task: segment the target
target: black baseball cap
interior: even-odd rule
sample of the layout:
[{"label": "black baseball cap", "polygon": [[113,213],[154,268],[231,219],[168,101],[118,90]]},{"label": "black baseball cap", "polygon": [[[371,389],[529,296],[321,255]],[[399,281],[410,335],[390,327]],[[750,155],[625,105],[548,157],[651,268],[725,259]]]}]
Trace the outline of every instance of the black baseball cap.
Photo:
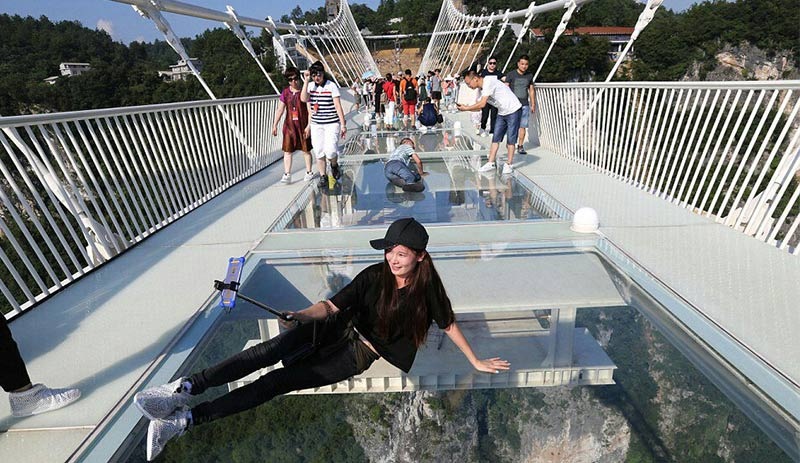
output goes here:
[{"label": "black baseball cap", "polygon": [[403,245],[415,250],[424,250],[428,242],[428,235],[423,225],[418,222],[413,218],[405,218],[397,220],[390,225],[383,239],[370,240],[370,245],[375,249],[387,249],[397,245]]}]

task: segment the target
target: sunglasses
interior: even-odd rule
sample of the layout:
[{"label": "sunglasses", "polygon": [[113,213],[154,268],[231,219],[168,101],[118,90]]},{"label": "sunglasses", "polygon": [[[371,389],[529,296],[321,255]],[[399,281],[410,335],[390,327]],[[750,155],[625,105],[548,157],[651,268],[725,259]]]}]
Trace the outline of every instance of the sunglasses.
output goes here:
[{"label": "sunglasses", "polygon": [[496,65],[496,62],[490,62],[492,61],[488,62],[488,65]]},{"label": "sunglasses", "polygon": [[294,81],[299,81],[299,78],[297,77],[290,77],[287,79],[289,82]]}]

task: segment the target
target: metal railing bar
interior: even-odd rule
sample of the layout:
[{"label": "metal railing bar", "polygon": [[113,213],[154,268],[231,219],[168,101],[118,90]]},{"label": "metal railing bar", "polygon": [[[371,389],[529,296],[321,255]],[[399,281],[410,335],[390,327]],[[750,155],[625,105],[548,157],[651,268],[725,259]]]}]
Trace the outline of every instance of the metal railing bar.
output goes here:
[{"label": "metal railing bar", "polygon": [[[727,126],[728,118],[721,132],[717,132],[722,117],[726,112],[725,110],[731,94],[731,89],[726,89],[722,103],[718,106],[716,105],[717,97],[712,104],[717,110],[715,120],[707,139],[690,184],[690,189],[687,193],[687,197],[683,204],[688,208],[694,209],[698,198],[703,188],[703,184],[705,180],[712,163],[710,162],[706,164],[706,168],[702,169],[704,162],[709,154],[709,149],[712,143],[716,138],[718,145]],[[696,182],[701,170],[704,172],[699,184]],[[691,187],[694,187],[694,197],[690,201],[689,196],[691,196]],[[728,112],[729,115],[733,113]]]},{"label": "metal railing bar", "polygon": [[102,118],[116,116],[124,114],[152,113],[199,107],[220,107],[228,104],[243,103],[268,99],[277,99],[279,95],[269,95],[265,96],[257,96],[210,100],[200,100],[196,101],[122,107],[52,113],[16,116],[6,116],[0,117],[0,129],[33,124],[39,124]]},{"label": "metal railing bar", "polygon": [[[741,148],[747,137],[751,126],[757,114],[757,110],[760,106],[767,91],[761,90],[749,118],[733,152],[731,158],[733,160],[738,160],[738,166],[730,183],[730,187],[726,189],[724,196],[717,213],[717,221],[722,222],[722,217],[733,190],[736,185],[736,181],[742,170],[745,164],[747,156],[753,144],[749,144],[746,154],[741,159],[737,159]],[[727,175],[734,163],[732,162],[726,170],[725,175],[721,178],[720,186],[724,185],[727,180]],[[759,124],[759,129],[763,122],[763,118]],[[735,206],[735,203],[731,208],[732,210]],[[753,142],[756,140],[753,137]]]},{"label": "metal railing bar", "polygon": [[[751,101],[754,94],[754,90],[750,90],[746,98],[739,115],[729,135],[725,147],[720,154],[720,158],[710,184],[717,185],[708,208],[701,207],[708,212],[708,216],[716,215],[713,212],[717,201],[725,186],[725,181],[736,159],[736,151],[730,151],[730,147],[736,139],[740,129],[741,123],[744,119]],[[718,183],[717,179],[717,173],[722,172],[722,177]],[[753,107],[753,113],[759,104],[758,98]],[[732,106],[731,111],[734,112],[738,109]],[[723,171],[721,168],[724,164],[726,168]],[[726,163],[726,158],[728,158],[730,152],[730,158]],[[747,128],[742,132],[746,134]]]},{"label": "metal railing bar", "polygon": [[114,117],[116,126],[128,154],[127,158],[130,159],[137,176],[140,180],[142,189],[146,195],[152,216],[152,226],[157,227],[165,224],[165,219],[168,215],[162,203],[159,195],[155,194],[156,189],[153,178],[148,173],[146,169],[146,163],[143,158],[140,150],[139,143],[133,143],[133,150],[130,143],[128,142],[129,138],[135,138],[125,115]]},{"label": "metal railing bar", "polygon": [[[734,229],[738,229],[747,204],[751,203],[768,169],[776,151],[772,150],[766,162],[763,167],[759,169],[762,156],[767,151],[767,147],[789,101],[791,91],[789,91],[789,97],[784,98],[781,102],[766,133],[762,138],[761,144],[754,154],[754,156],[751,166],[742,182],[742,187],[737,194],[734,204],[738,204],[756,169],[760,170],[756,182],[752,187],[748,196],[731,224]],[[768,118],[779,92],[777,90],[773,92],[773,97],[764,113],[764,121]],[[754,208],[752,212],[753,214],[757,213],[758,209]],[[780,144],[779,140],[775,145],[776,150]],[[755,143],[757,137],[754,138],[752,143]],[[782,133],[785,135],[786,131]]]},{"label": "metal railing bar", "polygon": [[[4,133],[0,130],[0,140],[11,160],[29,191],[39,208],[43,211],[47,210],[43,200],[34,186],[28,174],[21,164],[18,157],[9,143]],[[30,208],[29,202],[23,197],[22,192],[12,175],[7,169],[5,163],[0,160],[0,168],[2,168],[3,174],[10,187],[14,190],[19,200],[19,204],[23,207],[40,234],[45,240],[47,245],[55,247],[50,241],[48,232],[46,233],[37,216]],[[56,236],[63,248],[67,250],[67,255],[76,269],[80,269],[82,266],[75,255],[69,248],[65,238],[57,232]],[[44,213],[43,216],[53,230],[59,230],[53,218],[50,214]],[[73,273],[59,257],[59,264],[62,265],[62,271],[66,274],[71,274]],[[55,256],[58,254],[51,249]]]},{"label": "metal railing bar", "polygon": [[[99,163],[93,151],[90,152],[93,162],[99,166],[105,166],[114,185],[114,189],[109,189],[111,198],[115,206],[128,234],[127,239],[130,243],[141,232],[135,220],[135,216],[127,201],[125,193],[118,180],[117,176],[108,160],[105,150],[98,137],[92,125],[87,121],[83,121],[91,136],[103,162]],[[117,196],[114,192],[118,194],[124,207],[125,213],[122,211],[116,198]],[[97,169],[107,186],[107,180],[102,168]],[[100,131],[102,136],[102,127],[99,121],[95,121]]]},{"label": "metal railing bar", "polygon": [[[145,230],[152,230],[158,222],[153,216],[152,209],[155,209],[149,192],[145,190],[146,195],[141,192],[144,188],[144,180],[139,172],[138,166],[134,166],[137,174],[134,174],[134,169],[131,169],[131,163],[129,159],[133,158],[133,154],[121,128],[117,116],[105,118],[106,126],[117,149],[117,156],[112,151],[111,155],[121,160],[126,172],[123,179],[128,178],[126,182],[131,184],[138,200],[133,202],[134,206],[139,213],[144,225]],[[123,149],[119,139],[122,139],[127,149]],[[138,182],[142,182],[141,188]]]},{"label": "metal railing bar", "polygon": [[[108,121],[104,119],[96,119],[98,129],[105,145],[101,150],[101,155],[105,163],[116,183],[120,180],[124,187],[117,190],[129,215],[130,220],[136,230],[133,236],[142,235],[147,229],[147,225],[143,215],[134,196],[134,191],[128,182],[128,176],[123,170],[115,153],[119,149],[112,146],[108,136],[110,129]],[[109,163],[107,157],[109,157],[114,163]],[[133,207],[129,206],[133,201]],[[128,201],[129,196],[132,201]],[[90,125],[90,131],[93,131]]]},{"label": "metal railing bar", "polygon": [[[76,161],[66,141],[58,124],[53,124],[53,128],[58,139],[80,183],[86,190],[86,195],[100,221],[103,228],[103,231],[94,230],[93,236],[100,241],[102,245],[108,249],[113,248],[111,236],[106,236],[107,231],[110,229],[105,219],[103,210],[96,201],[94,192],[89,188],[89,184],[86,180],[81,168]],[[87,212],[87,219],[92,219],[91,215],[88,215],[89,209],[80,194],[80,189],[73,183],[70,184],[74,188],[75,194],[79,199],[82,209]],[[77,152],[79,151],[74,136],[67,125],[62,123],[64,129],[73,145]],[[96,244],[92,247],[97,251]]]},{"label": "metal railing bar", "polygon": [[[18,146],[26,157],[37,177],[42,184],[65,227],[75,243],[83,243],[76,233],[68,217],[64,212],[61,202],[53,195],[57,193],[51,189],[56,188],[58,194],[65,198],[65,206],[69,211],[71,217],[77,217],[77,211],[72,207],[72,203],[66,199],[69,195],[64,188],[61,182],[56,182],[48,188],[47,176],[57,179],[55,172],[45,153],[30,126],[26,126],[25,130],[40,157],[36,158],[36,153],[31,152],[21,139],[14,138],[12,139]],[[82,246],[76,246],[86,262],[90,264],[91,260],[86,251]],[[83,238],[88,240],[90,238],[83,232]],[[80,264],[79,270],[83,268],[85,264]],[[41,133],[42,127],[36,126]],[[47,169],[42,173],[41,168]],[[56,228],[57,233],[62,229]],[[43,133],[43,138],[47,138]]]},{"label": "metal railing bar", "polygon": [[[71,194],[66,192],[66,188],[61,181],[59,187],[65,192],[65,202],[84,238],[87,246],[98,258],[102,257],[97,246],[93,235],[81,216],[85,216],[88,221],[89,217],[87,213],[89,211],[73,178],[63,160],[61,152],[66,150],[63,138],[58,136],[58,129],[53,124],[50,127],[56,135],[61,145],[56,146],[54,140],[47,133],[45,126],[40,126],[39,129],[64,177],[67,181]],[[46,158],[45,160],[53,176],[57,178],[53,168],[49,164]],[[87,259],[87,263],[91,264],[93,260],[90,254]]]},{"label": "metal railing bar", "polygon": [[138,142],[142,146],[145,153],[145,158],[150,168],[151,173],[160,193],[163,197],[165,212],[168,222],[172,221],[179,211],[175,199],[175,194],[172,183],[165,176],[165,171],[161,163],[160,156],[161,156],[160,149],[155,146],[144,119],[142,115],[130,115],[132,125],[135,129]]},{"label": "metal railing bar", "polygon": [[[100,199],[104,206],[105,210],[114,226],[114,231],[122,240],[112,239],[112,243],[118,252],[123,252],[127,247],[127,240],[123,238],[125,235],[117,219],[117,215],[124,219],[123,213],[114,195],[114,191],[110,186],[91,146],[81,126],[81,121],[75,121],[75,126],[83,145],[90,156],[92,161],[97,168],[98,174],[102,182],[102,188],[98,183],[89,163],[88,163],[82,150],[78,149],[77,141],[73,142],[76,146],[76,150],[86,171],[90,178]],[[104,191],[108,192],[114,208],[111,207]],[[132,236],[130,229],[127,229],[128,233]]]}]

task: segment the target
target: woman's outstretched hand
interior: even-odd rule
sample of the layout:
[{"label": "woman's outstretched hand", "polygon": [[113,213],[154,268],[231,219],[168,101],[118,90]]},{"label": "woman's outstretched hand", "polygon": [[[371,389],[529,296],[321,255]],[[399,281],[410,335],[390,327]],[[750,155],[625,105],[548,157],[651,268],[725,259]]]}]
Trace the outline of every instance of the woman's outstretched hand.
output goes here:
[{"label": "woman's outstretched hand", "polygon": [[473,365],[477,370],[488,373],[496,374],[506,370],[510,370],[510,362],[501,359],[498,357],[487,359],[479,360]]}]

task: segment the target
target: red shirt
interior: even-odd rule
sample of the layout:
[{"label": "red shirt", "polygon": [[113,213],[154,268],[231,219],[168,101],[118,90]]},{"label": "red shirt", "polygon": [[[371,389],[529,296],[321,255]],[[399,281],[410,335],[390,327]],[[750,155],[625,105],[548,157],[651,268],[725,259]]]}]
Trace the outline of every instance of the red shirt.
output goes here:
[{"label": "red shirt", "polygon": [[390,102],[395,100],[395,86],[393,82],[389,81],[388,81],[383,84],[383,89],[384,91],[387,95],[388,101],[391,101]]}]

